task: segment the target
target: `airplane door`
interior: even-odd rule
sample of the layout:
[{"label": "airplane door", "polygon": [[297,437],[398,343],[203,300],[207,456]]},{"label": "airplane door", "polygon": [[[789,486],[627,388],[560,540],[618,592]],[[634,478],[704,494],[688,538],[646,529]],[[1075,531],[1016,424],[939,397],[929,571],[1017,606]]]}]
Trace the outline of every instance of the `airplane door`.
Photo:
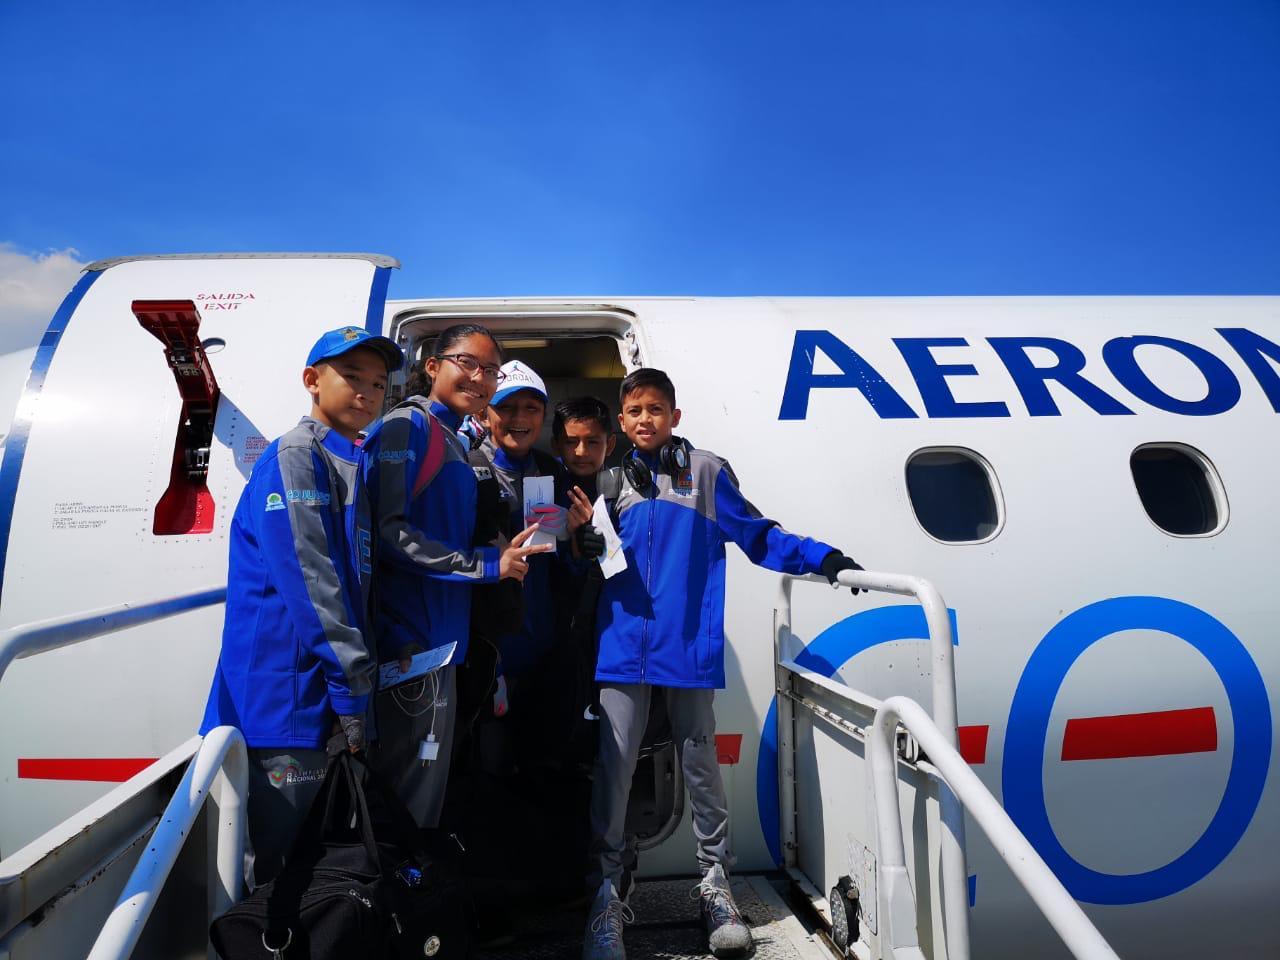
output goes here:
[{"label": "airplane door", "polygon": [[[230,519],[245,481],[261,451],[310,409],[300,378],[306,355],[321,332],[346,325],[381,331],[387,282],[395,260],[374,255],[267,255],[158,256],[92,264],[59,310],[38,351],[7,442],[0,479],[0,628],[131,602],[157,599],[225,584]],[[0,853],[8,853],[106,791],[111,784],[190,737],[198,725],[221,634],[220,605],[14,663],[0,682],[0,722],[9,733],[0,747]],[[139,322],[134,301],[189,303],[199,321],[193,351],[204,354],[217,386],[215,414],[191,452],[182,447],[199,407],[178,388],[187,353],[173,353]],[[204,491],[191,522],[163,523],[162,499],[170,498],[188,452]]]}]

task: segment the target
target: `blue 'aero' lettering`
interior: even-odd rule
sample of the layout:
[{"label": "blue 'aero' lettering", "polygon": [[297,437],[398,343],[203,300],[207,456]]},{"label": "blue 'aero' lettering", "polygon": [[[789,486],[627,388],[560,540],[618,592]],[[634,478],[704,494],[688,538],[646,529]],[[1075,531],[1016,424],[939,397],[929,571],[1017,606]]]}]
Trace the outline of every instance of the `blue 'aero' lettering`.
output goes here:
[{"label": "blue 'aero' lettering", "polygon": [[[1102,362],[1136,402],[1164,411],[1191,416],[1211,416],[1231,410],[1242,397],[1241,382],[1223,359],[1201,346],[1169,337],[1141,335],[1114,337],[1102,347]],[[881,419],[909,419],[921,416],[873,366],[842,340],[828,330],[797,330],[778,419],[806,420],[811,392],[818,389],[850,389],[858,391]],[[1030,417],[1059,416],[1061,411],[1048,386],[1053,382],[1101,416],[1134,415],[1136,403],[1114,397],[1082,374],[1087,358],[1076,345],[1055,337],[990,337],[985,340],[1007,370]],[[978,374],[971,363],[942,363],[933,352],[935,348],[971,346],[963,337],[897,338],[893,341],[911,373],[928,418],[990,418],[1011,416],[1010,406],[1002,400],[957,401],[948,380]],[[1252,374],[1275,412],[1280,412],[1280,345],[1244,328],[1217,328],[1217,332]],[[1204,381],[1205,395],[1199,400],[1185,400],[1165,392],[1146,374],[1139,361],[1138,347],[1157,347],[1181,356],[1196,368]],[[813,372],[820,351],[841,371],[823,374]],[[1031,349],[1047,352],[1052,360],[1032,359]]]}]

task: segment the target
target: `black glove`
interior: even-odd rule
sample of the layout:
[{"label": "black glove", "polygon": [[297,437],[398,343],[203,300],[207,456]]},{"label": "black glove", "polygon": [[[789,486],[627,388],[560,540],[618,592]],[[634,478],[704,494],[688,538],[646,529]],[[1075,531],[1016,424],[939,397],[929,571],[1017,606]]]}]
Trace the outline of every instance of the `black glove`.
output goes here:
[{"label": "black glove", "polygon": [[576,541],[580,555],[585,559],[597,559],[605,554],[605,537],[589,523],[585,523],[576,531]]},{"label": "black glove", "polygon": [[[833,550],[822,561],[820,572],[831,584],[836,585],[839,571],[846,570],[852,570],[863,571],[863,567],[837,550]],[[855,587],[850,590],[855,595],[863,591]]]},{"label": "black glove", "polygon": [[365,720],[364,716],[340,715],[338,720],[341,730],[330,738],[326,746],[326,751],[329,756],[334,756],[349,748],[350,752],[359,752],[365,748]]}]

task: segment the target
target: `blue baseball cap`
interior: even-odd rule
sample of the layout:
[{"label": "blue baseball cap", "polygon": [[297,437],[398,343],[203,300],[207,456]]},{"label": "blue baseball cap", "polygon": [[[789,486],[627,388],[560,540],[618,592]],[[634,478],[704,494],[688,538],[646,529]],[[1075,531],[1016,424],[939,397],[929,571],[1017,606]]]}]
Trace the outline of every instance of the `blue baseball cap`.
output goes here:
[{"label": "blue baseball cap", "polygon": [[385,360],[389,373],[398,370],[403,366],[404,358],[402,351],[393,341],[386,337],[373,335],[364,328],[349,326],[327,332],[321,336],[308,354],[306,365],[313,366],[317,363],[340,356],[358,347],[368,347],[378,352]]}]

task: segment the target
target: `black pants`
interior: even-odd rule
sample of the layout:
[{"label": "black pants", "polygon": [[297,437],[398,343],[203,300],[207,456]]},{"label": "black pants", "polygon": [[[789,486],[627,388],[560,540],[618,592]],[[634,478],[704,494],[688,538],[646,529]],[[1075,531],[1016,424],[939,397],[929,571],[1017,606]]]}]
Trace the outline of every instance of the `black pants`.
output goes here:
[{"label": "black pants", "polygon": [[249,748],[248,755],[247,838],[245,857],[245,878],[250,890],[273,879],[280,871],[296,839],[313,801],[324,781],[329,762],[325,751],[317,749],[278,748]]}]

